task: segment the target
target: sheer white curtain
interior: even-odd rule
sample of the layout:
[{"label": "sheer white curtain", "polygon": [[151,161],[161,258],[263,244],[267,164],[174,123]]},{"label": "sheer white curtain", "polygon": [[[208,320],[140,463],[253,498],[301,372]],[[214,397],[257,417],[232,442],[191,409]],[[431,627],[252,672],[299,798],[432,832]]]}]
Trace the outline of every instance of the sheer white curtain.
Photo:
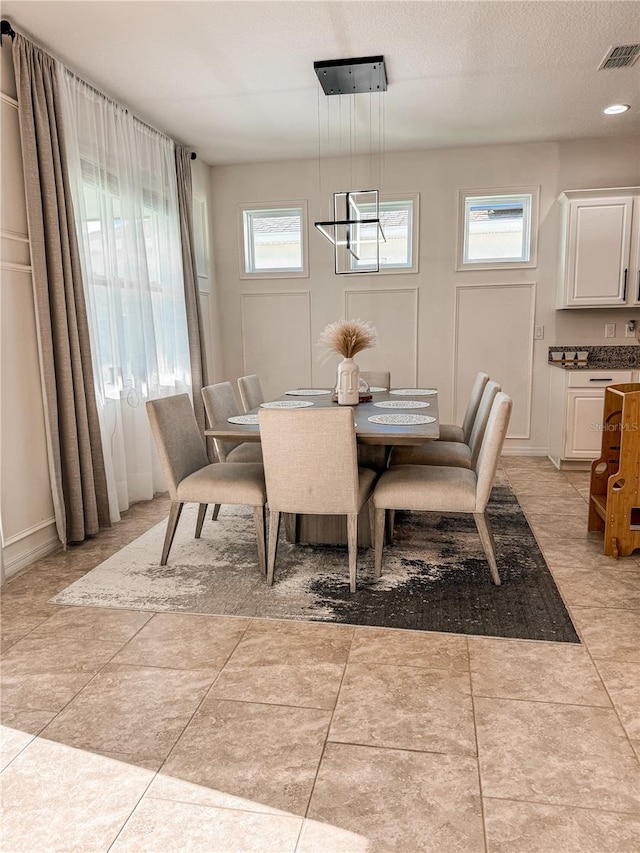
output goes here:
[{"label": "sheer white curtain", "polygon": [[98,404],[107,472],[112,521],[134,501],[149,499],[164,487],[146,415],[145,400],[191,390],[189,352],[182,269],[176,178],[173,142],[135,118],[61,66],[59,78],[63,101],[63,120],[69,145],[67,154],[85,283]]}]

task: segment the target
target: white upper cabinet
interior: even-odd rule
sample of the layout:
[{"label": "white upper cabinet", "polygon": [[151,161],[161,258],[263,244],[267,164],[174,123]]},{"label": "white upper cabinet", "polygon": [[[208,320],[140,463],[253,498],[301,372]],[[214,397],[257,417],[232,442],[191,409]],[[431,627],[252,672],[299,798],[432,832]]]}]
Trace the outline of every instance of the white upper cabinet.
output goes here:
[{"label": "white upper cabinet", "polygon": [[640,304],[640,187],[610,189],[567,191],[560,195],[559,200],[563,208],[558,308],[582,307],[610,307],[636,305]]}]

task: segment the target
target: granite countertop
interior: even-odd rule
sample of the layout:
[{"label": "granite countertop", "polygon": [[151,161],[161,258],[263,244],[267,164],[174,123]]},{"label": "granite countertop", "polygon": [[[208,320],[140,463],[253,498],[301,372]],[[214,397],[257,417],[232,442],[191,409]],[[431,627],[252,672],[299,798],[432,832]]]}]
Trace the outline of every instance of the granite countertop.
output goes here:
[{"label": "granite countertop", "polygon": [[[565,370],[587,370],[640,369],[640,348],[637,344],[632,346],[554,346],[549,348],[549,365]],[[551,360],[551,352],[566,352],[568,360],[564,362]],[[573,354],[579,351],[588,352],[588,361],[573,361]]]}]

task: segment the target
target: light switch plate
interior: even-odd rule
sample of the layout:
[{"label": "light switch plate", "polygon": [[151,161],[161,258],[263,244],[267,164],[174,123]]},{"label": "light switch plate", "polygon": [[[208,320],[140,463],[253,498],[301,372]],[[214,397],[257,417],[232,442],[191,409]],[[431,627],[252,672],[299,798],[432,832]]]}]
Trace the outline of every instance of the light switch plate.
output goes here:
[{"label": "light switch plate", "polygon": [[606,323],[605,326],[605,338],[615,338],[616,332],[616,323]]},{"label": "light switch plate", "polygon": [[544,340],[544,325],[535,325],[534,328],[534,340]]}]

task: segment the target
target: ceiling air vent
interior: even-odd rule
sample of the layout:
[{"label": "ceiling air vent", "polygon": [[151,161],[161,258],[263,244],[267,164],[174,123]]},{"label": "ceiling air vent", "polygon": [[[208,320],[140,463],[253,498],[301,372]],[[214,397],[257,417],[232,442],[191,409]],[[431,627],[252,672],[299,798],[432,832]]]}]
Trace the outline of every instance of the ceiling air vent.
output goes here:
[{"label": "ceiling air vent", "polygon": [[598,68],[598,70],[627,68],[633,66],[640,56],[640,44],[626,45],[611,47]]}]

